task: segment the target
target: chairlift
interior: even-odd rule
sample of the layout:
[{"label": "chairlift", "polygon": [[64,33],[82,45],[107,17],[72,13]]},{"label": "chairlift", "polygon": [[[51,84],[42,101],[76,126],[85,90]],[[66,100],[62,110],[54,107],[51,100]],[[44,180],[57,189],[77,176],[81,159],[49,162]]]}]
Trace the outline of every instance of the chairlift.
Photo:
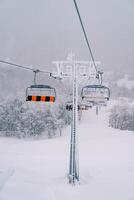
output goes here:
[{"label": "chairlift", "polygon": [[54,88],[50,86],[46,85],[32,85],[26,89],[26,101],[36,101],[40,102],[38,101],[45,102],[55,102],[56,96],[56,92]]},{"label": "chairlift", "polygon": [[98,105],[106,106],[107,104],[108,99],[109,101],[110,95],[110,89],[108,87],[101,85],[88,85],[84,87],[83,86],[81,94],[82,102],[88,104],[95,106]]},{"label": "chairlift", "polygon": [[36,81],[36,79],[37,73],[41,72],[37,69],[37,70],[32,71],[34,72],[34,84],[27,88],[26,91],[26,101],[42,102],[53,102],[51,103],[55,102],[56,96],[56,92],[55,88],[52,87],[48,85],[37,84]]},{"label": "chairlift", "polygon": [[[87,110],[89,110],[87,109],[92,107],[82,104],[81,104],[79,101],[78,106],[78,111]],[[72,101],[68,101],[67,103],[66,101],[66,110],[71,111],[72,111],[73,107],[73,102]]]},{"label": "chairlift", "polygon": [[[73,102],[71,101],[66,102],[66,106],[65,104],[66,110],[70,111],[73,110]],[[78,112],[80,109],[80,104],[78,102]]]}]

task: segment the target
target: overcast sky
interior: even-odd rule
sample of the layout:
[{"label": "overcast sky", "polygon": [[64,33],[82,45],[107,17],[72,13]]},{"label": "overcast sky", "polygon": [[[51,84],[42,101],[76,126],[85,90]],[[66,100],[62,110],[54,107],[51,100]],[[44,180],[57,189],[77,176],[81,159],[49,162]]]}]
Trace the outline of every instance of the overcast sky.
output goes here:
[{"label": "overcast sky", "polygon": [[[53,60],[64,60],[69,51],[74,51],[78,59],[87,60],[91,59],[89,55],[88,50],[83,35],[73,3],[73,0],[0,0],[0,58],[3,59],[9,58],[10,60],[21,64],[32,65],[50,66]],[[90,43],[96,60],[101,61],[104,70],[112,70],[117,71],[122,70],[126,73],[134,72],[133,67],[134,69],[134,0],[77,0]]]}]

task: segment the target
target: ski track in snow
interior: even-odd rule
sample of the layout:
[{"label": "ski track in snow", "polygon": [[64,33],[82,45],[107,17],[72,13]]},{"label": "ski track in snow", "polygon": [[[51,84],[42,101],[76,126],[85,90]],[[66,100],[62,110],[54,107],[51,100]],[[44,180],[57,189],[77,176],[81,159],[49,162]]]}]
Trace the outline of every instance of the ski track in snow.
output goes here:
[{"label": "ski track in snow", "polygon": [[9,169],[5,171],[0,171],[0,190],[2,190],[2,188],[3,188],[5,184],[8,180],[14,173],[14,169]]},{"label": "ski track in snow", "polygon": [[21,140],[5,138],[0,138],[0,173],[0,185],[0,200],[63,200],[90,200],[134,200],[134,142],[134,132],[117,130],[107,127],[108,122],[107,117],[109,108],[104,108],[100,110],[100,115],[96,116],[94,110],[84,111],[82,119],[79,123],[79,143],[80,149],[79,153],[80,157],[80,184],[73,186],[68,184],[67,178],[69,159],[70,126],[67,128],[63,137],[45,140],[29,141],[31,140]]}]

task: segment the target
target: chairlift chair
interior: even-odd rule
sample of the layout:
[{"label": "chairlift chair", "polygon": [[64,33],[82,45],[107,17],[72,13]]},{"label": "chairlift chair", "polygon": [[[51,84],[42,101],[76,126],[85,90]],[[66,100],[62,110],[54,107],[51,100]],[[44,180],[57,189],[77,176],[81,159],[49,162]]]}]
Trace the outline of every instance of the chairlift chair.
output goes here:
[{"label": "chairlift chair", "polygon": [[[71,111],[73,108],[73,101],[70,101],[66,102],[66,106],[65,104],[66,110]],[[80,103],[78,103],[78,112],[80,109]]]},{"label": "chairlift chair", "polygon": [[32,85],[26,89],[26,101],[43,102],[55,102],[56,97],[56,93],[55,88],[52,87],[48,85],[38,85],[34,84],[36,85]]},{"label": "chairlift chair", "polygon": [[101,85],[88,85],[84,87],[83,86],[81,94],[82,102],[88,104],[95,106],[98,105],[106,106],[107,104],[108,99],[109,101],[110,95],[110,89],[108,87]]}]

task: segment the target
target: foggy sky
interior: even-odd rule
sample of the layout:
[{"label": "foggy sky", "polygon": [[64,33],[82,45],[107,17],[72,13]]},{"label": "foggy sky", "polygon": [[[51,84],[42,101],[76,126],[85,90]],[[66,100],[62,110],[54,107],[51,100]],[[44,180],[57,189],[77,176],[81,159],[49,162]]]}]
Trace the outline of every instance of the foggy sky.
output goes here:
[{"label": "foggy sky", "polygon": [[[44,66],[50,67],[53,60],[64,60],[69,52],[73,51],[78,59],[87,60],[91,60],[84,38],[72,0],[0,0],[0,59],[9,59],[14,62],[27,65],[39,66],[46,67]],[[102,69],[116,72],[121,70],[129,74],[133,71],[134,63],[134,0],[77,0],[90,43],[96,60],[102,62]]]}]

